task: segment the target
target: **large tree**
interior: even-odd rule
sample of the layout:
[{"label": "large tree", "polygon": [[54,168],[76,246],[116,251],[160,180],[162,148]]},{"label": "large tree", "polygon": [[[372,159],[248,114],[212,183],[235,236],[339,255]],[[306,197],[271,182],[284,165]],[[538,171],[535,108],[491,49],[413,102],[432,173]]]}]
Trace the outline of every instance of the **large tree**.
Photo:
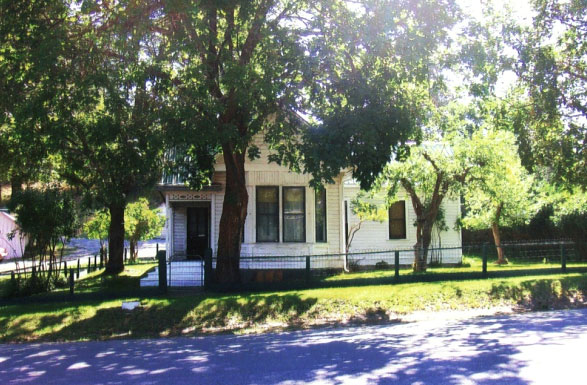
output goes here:
[{"label": "large tree", "polygon": [[508,35],[517,54],[512,61],[514,69],[527,93],[527,104],[524,108],[525,118],[518,128],[518,133],[529,142],[528,150],[524,156],[531,167],[537,166],[548,170],[552,181],[568,186],[577,185],[587,187],[587,75],[587,4],[584,0],[534,0],[533,4],[535,13],[531,26],[525,27],[511,28]]},{"label": "large tree", "polygon": [[82,1],[79,7],[70,7],[66,48],[61,68],[64,72],[58,96],[52,100],[56,104],[55,118],[50,125],[51,147],[59,154],[61,162],[60,174],[71,184],[82,189],[91,200],[108,209],[111,219],[109,227],[109,257],[106,270],[109,274],[123,271],[124,229],[124,209],[129,201],[155,184],[160,176],[163,146],[163,128],[161,123],[165,112],[165,97],[169,77],[162,63],[162,46],[167,43],[162,34],[158,33],[158,13],[160,4],[140,1],[98,2]]},{"label": "large tree", "polygon": [[63,52],[66,30],[67,5],[63,1],[40,0],[19,1],[1,0],[0,5],[0,182],[10,181],[14,193],[18,192],[24,183],[34,182],[42,178],[51,179],[52,160],[48,155],[45,127],[52,107],[47,101],[54,95],[59,78],[60,56]]},{"label": "large tree", "polygon": [[[176,110],[174,136],[180,149],[193,164],[189,169],[192,186],[199,187],[210,178],[215,153],[221,153],[226,169],[225,195],[219,231],[217,275],[221,282],[239,281],[239,258],[242,234],[247,211],[248,196],[245,183],[245,158],[258,156],[258,150],[251,142],[252,137],[263,130],[265,139],[276,152],[271,159],[298,171],[313,173],[317,183],[332,180],[344,167],[353,166],[363,185],[371,183],[388,159],[393,148],[415,131],[420,110],[415,102],[424,88],[410,85],[411,80],[424,80],[430,72],[429,58],[445,36],[454,8],[452,1],[418,1],[410,0],[353,2],[340,0],[304,1],[278,0],[250,1],[179,1],[165,7],[170,32],[174,38],[173,52],[176,90],[174,103]],[[319,160],[328,153],[305,144],[314,141],[326,145],[329,139],[338,151],[328,161]],[[309,134],[301,116],[323,127]]]},{"label": "large tree", "polygon": [[467,210],[462,222],[465,227],[476,229],[491,229],[498,256],[497,264],[507,264],[501,243],[500,227],[520,225],[526,223],[531,217],[534,205],[531,193],[532,180],[521,164],[514,136],[510,131],[491,131],[487,134],[491,136],[493,151],[486,153],[490,157],[485,163],[483,177],[470,180],[465,187],[464,199]]}]

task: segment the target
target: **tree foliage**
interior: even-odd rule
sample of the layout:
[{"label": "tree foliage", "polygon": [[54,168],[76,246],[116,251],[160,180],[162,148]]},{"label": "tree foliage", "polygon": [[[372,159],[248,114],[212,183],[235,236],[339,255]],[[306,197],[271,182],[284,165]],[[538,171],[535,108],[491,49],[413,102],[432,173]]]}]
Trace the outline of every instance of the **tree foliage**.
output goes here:
[{"label": "tree foliage", "polygon": [[[270,160],[314,175],[315,184],[337,177],[342,167],[353,166],[356,177],[368,184],[387,161],[393,148],[416,131],[420,99],[426,88],[414,85],[412,80],[425,81],[432,65],[426,60],[445,37],[455,11],[453,1],[416,1],[410,0],[353,2],[338,0],[306,1],[276,0],[225,2],[175,2],[164,10],[168,22],[167,30],[174,38],[170,48],[174,62],[173,123],[170,128],[178,153],[185,155],[189,165],[181,164],[194,188],[210,180],[216,154],[221,154],[226,168],[225,196],[220,224],[218,247],[218,279],[228,282],[237,281],[241,240],[247,209],[248,196],[245,184],[245,159],[259,157],[259,151],[251,139],[260,132],[273,151]],[[323,128],[308,129],[316,124]]]},{"label": "tree foliage", "polygon": [[108,238],[110,221],[110,216],[108,210],[100,210],[95,212],[93,216],[86,221],[83,226],[83,230],[86,237],[90,239],[99,239],[101,249],[103,253],[106,242]]},{"label": "tree foliage", "polygon": [[130,256],[134,261],[138,256],[138,241],[152,239],[160,235],[165,223],[165,217],[161,216],[158,209],[149,209],[149,203],[146,198],[141,198],[137,201],[129,204],[125,211],[125,235],[130,245]]},{"label": "tree foliage", "polygon": [[483,166],[484,171],[481,178],[474,178],[467,183],[464,190],[464,197],[467,210],[462,222],[466,228],[477,229],[491,229],[498,252],[498,263],[507,263],[501,246],[500,227],[525,224],[531,218],[534,211],[533,197],[531,195],[532,181],[527,172],[522,166],[515,143],[515,137],[511,132],[491,130],[486,133],[487,139],[491,141],[492,147]]},{"label": "tree foliage", "polygon": [[[16,221],[20,232],[28,236],[29,242],[26,252],[32,257],[33,263],[38,262],[37,271],[46,273],[42,281],[37,282],[45,292],[49,288],[59,274],[60,264],[56,265],[57,260],[61,261],[66,242],[75,235],[79,225],[79,215],[77,206],[70,192],[65,192],[53,185],[42,189],[26,189],[15,194],[9,202],[9,207],[16,215]],[[52,268],[58,266],[57,271]]]},{"label": "tree foliage", "polygon": [[12,181],[13,188],[17,193],[23,183],[34,182],[40,179],[52,180],[51,169],[54,160],[49,156],[45,126],[50,119],[51,105],[46,102],[55,95],[56,89],[55,85],[60,81],[60,67],[66,33],[64,22],[68,9],[63,1],[40,0],[18,1],[1,0],[0,5],[0,181]]},{"label": "tree foliage", "polygon": [[425,270],[427,265],[427,256],[432,237],[432,231],[438,219],[443,201],[448,197],[458,197],[466,187],[474,183],[491,182],[492,173],[498,167],[495,163],[495,154],[502,150],[495,134],[484,130],[478,130],[471,134],[455,132],[446,135],[444,139],[432,142],[426,142],[419,146],[410,147],[408,154],[402,162],[389,162],[377,183],[377,189],[386,192],[388,205],[395,201],[400,187],[404,189],[410,198],[416,217],[416,250],[414,268],[417,271]]},{"label": "tree foliage", "polygon": [[529,98],[527,123],[523,128],[527,137],[531,138],[533,161],[544,168],[551,169],[552,180],[570,186],[579,184],[585,188],[587,181],[587,79],[585,75],[587,67],[587,2],[580,0],[563,1],[559,0],[535,0],[534,5],[536,13],[531,27],[518,29],[514,34],[514,45],[519,55],[513,67],[528,92]]},{"label": "tree foliage", "polygon": [[60,175],[69,183],[81,189],[89,200],[110,210],[108,273],[117,273],[123,270],[124,227],[124,210],[128,201],[135,198],[154,185],[160,176],[163,156],[163,121],[169,78],[162,61],[163,48],[167,43],[161,34],[157,33],[158,5],[147,2],[124,1],[98,3],[84,0],[77,6],[72,6],[67,21],[67,42],[62,67],[64,81],[60,83],[57,97],[51,101],[56,105],[56,118],[50,126],[50,146],[60,157]]}]

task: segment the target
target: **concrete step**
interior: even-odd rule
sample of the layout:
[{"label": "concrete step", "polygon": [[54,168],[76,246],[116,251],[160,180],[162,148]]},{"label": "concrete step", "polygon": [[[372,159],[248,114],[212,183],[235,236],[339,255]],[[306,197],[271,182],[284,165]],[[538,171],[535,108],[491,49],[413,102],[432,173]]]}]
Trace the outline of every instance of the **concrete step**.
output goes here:
[{"label": "concrete step", "polygon": [[[203,286],[202,267],[201,262],[195,261],[193,262],[172,262],[168,267],[167,276],[168,286],[173,287]],[[140,282],[140,287],[147,287],[158,286],[159,282],[159,272],[157,266],[153,271],[148,272],[147,276],[143,277]]]}]

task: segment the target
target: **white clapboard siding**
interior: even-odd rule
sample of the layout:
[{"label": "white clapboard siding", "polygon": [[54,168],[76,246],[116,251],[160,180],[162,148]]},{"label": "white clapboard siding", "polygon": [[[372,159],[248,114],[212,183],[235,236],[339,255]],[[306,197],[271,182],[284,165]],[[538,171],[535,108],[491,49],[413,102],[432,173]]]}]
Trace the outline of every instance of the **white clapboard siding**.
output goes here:
[{"label": "white clapboard siding", "polygon": [[[243,256],[270,256],[331,254],[344,253],[344,219],[343,202],[349,201],[349,227],[358,221],[350,209],[350,201],[359,191],[358,185],[349,184],[340,185],[342,179],[337,179],[336,183],[326,185],[327,233],[327,241],[319,244],[315,239],[315,201],[314,190],[309,187],[310,175],[294,173],[285,167],[267,161],[270,151],[261,132],[253,138],[254,144],[258,146],[261,152],[261,158],[252,161],[247,158],[245,168],[246,187],[249,197],[242,250]],[[389,226],[387,218],[383,223],[366,222],[355,236],[350,251],[376,250],[411,249],[416,242],[415,223],[415,215],[410,202],[403,194],[406,201],[406,222],[407,238],[402,240],[389,240]],[[256,243],[256,186],[278,186],[280,195],[279,204],[280,242],[272,243]],[[282,195],[284,186],[304,186],[306,191],[306,243],[283,243]],[[226,180],[226,171],[222,156],[217,156],[213,184],[223,186],[220,191],[202,193],[194,202],[206,200],[211,204],[211,246],[216,256]],[[459,199],[444,202],[445,216],[449,230],[434,235],[433,246],[457,246],[461,244],[460,231],[453,229],[460,212]],[[185,206],[173,208],[173,223],[171,227],[174,254],[186,253],[186,211]],[[413,253],[406,252],[401,255],[402,260],[413,259]],[[457,262],[456,257],[447,259],[443,258],[443,262]],[[166,192],[169,198],[173,192]]]},{"label": "white clapboard siding", "polygon": [[[416,218],[411,202],[405,192],[400,191],[398,200],[406,200],[406,239],[389,239],[389,222],[387,217],[382,223],[373,221],[365,221],[355,235],[350,248],[350,252],[359,252],[367,250],[378,250],[411,249],[416,243],[416,229],[414,225]],[[460,207],[458,199],[448,199],[443,202],[442,206],[445,212],[445,218],[448,230],[440,233],[434,230],[432,247],[457,247],[461,245],[461,234],[459,230],[455,230],[455,224],[460,212]],[[346,185],[344,189],[344,199],[348,201],[349,219],[349,229],[360,221],[352,212],[350,201],[360,192],[358,186]],[[441,254],[435,255],[436,259],[440,259],[445,263],[460,263],[461,255],[460,251],[452,250],[446,250]],[[400,254],[401,263],[413,259],[413,253],[406,252]],[[376,196],[374,203],[383,203],[383,196]]]},{"label": "white clapboard siding", "polygon": [[[6,259],[17,258],[22,257],[28,242],[27,237],[21,234],[18,230],[18,226],[14,217],[7,213],[0,211],[0,248],[4,249],[7,254]],[[14,235],[12,236],[13,231]]]},{"label": "white clapboard siding", "polygon": [[186,251],[187,239],[187,211],[185,207],[175,207],[173,210],[173,249],[175,255],[185,255]]}]

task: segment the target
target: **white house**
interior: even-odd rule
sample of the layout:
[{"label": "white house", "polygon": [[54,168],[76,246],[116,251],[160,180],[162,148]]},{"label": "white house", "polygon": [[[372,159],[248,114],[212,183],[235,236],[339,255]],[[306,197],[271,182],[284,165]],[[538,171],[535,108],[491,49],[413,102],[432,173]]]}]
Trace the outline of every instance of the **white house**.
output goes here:
[{"label": "white house", "polygon": [[[346,233],[358,220],[352,213],[350,202],[360,188],[341,173],[332,184],[326,185],[325,190],[318,192],[309,187],[310,176],[293,172],[267,160],[269,150],[260,134],[255,140],[261,151],[261,158],[246,163],[246,182],[249,195],[248,210],[241,252],[241,256],[290,256],[332,254],[345,253]],[[225,169],[221,155],[217,160],[212,184],[200,191],[189,190],[177,177],[167,178],[158,187],[165,198],[166,222],[166,248],[168,256],[179,258],[194,255],[201,255],[210,247],[215,255],[217,249],[219,225],[224,195]],[[409,251],[416,243],[415,214],[408,198],[393,205],[389,210],[387,219],[382,223],[365,221],[353,239],[350,251],[354,253],[365,251],[405,249],[401,256],[402,263],[412,263],[414,254]],[[449,200],[443,204],[448,230],[437,233],[433,240],[434,245],[461,247],[461,232],[452,228],[461,210],[458,200]],[[460,250],[439,256],[444,263],[458,263],[461,259]],[[439,257],[431,252],[432,260]]]},{"label": "white house", "polygon": [[0,211],[0,249],[1,257],[8,259],[22,257],[27,243],[27,238],[20,233],[14,217],[4,211]]}]

